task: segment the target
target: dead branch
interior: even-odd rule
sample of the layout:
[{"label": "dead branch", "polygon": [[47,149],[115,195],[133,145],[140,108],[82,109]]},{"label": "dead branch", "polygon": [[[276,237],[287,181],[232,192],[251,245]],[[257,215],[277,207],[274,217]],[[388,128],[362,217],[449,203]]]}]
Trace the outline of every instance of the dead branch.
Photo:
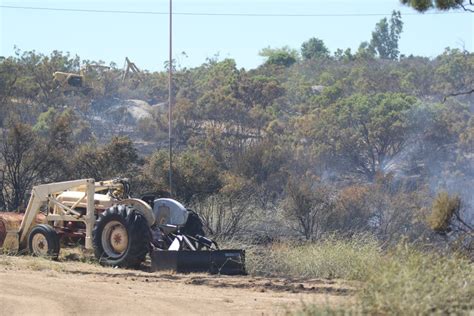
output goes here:
[{"label": "dead branch", "polygon": [[447,95],[443,98],[443,103],[446,102],[447,98],[449,97],[453,97],[462,95],[466,95],[474,93],[474,88],[468,91],[452,93]]},{"label": "dead branch", "polygon": [[[474,10],[466,7],[464,4],[460,3],[459,5],[463,10],[469,12],[473,12],[474,14]],[[472,0],[470,0],[469,3],[469,5],[473,6],[474,4]]]}]

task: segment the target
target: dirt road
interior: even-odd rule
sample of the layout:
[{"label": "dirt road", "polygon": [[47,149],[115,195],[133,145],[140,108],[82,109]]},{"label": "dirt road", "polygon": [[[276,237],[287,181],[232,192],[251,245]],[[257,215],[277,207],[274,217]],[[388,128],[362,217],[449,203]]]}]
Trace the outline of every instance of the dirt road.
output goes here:
[{"label": "dirt road", "polygon": [[42,259],[27,257],[10,257],[0,256],[0,315],[77,315],[131,315],[151,313],[162,315],[170,314],[191,315],[265,315],[280,314],[297,309],[304,303],[339,305],[351,302],[353,289],[341,282],[321,280],[294,280],[270,278],[235,277],[213,276],[199,274],[183,275],[105,268],[92,264],[73,262],[53,262]]}]

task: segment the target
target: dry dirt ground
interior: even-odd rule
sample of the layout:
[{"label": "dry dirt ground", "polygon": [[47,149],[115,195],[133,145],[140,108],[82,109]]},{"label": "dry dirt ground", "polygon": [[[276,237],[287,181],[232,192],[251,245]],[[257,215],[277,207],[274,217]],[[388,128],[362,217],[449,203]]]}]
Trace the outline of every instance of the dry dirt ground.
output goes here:
[{"label": "dry dirt ground", "polygon": [[327,280],[303,280],[241,276],[215,276],[203,274],[190,274],[186,275],[107,268],[102,267],[96,264],[70,261],[55,262],[45,259],[22,256],[16,257],[0,255],[0,315],[130,315],[147,314],[170,315],[265,315],[283,314],[297,310],[304,304],[337,305],[353,303],[354,288],[341,281]]}]

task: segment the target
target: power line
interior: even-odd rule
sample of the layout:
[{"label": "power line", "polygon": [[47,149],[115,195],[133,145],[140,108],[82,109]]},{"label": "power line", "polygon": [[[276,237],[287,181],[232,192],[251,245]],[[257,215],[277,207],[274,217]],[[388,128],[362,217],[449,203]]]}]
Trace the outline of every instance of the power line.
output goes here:
[{"label": "power line", "polygon": [[[198,12],[174,12],[173,15],[192,16],[219,16],[242,17],[356,17],[379,16],[388,16],[392,13],[347,13],[325,14],[289,14],[279,13],[275,14],[269,13],[220,13]],[[48,7],[36,7],[20,6],[0,5],[0,8],[9,9],[35,10],[50,11],[76,12],[89,13],[98,13],[121,14],[155,15],[168,15],[168,12],[150,11],[140,11],[118,10],[83,9],[58,8]],[[467,13],[463,11],[450,11],[448,12],[430,12],[422,14],[424,15],[434,15],[457,14]],[[412,12],[413,13],[408,12],[401,15],[421,15],[420,13]]]}]

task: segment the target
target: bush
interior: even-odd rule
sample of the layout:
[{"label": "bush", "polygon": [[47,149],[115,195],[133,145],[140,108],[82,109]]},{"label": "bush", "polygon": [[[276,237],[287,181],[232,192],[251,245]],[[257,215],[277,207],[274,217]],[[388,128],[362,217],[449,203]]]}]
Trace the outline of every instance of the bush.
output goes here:
[{"label": "bush", "polygon": [[431,229],[437,232],[445,232],[448,230],[452,220],[453,215],[459,211],[461,206],[461,199],[457,196],[451,196],[446,192],[440,192],[433,201],[432,210],[431,214],[428,216],[427,221]]},{"label": "bush", "polygon": [[474,265],[465,259],[453,257],[446,257],[433,253],[425,253],[406,246],[400,246],[387,256],[381,265],[375,266],[361,292],[359,301],[364,312],[379,314],[455,314],[467,313],[474,310]]},{"label": "bush", "polygon": [[[289,256],[284,258],[284,262],[280,262],[280,267],[286,267],[291,273],[301,273],[300,276],[332,276],[364,281],[357,293],[357,303],[352,306],[321,306],[312,304],[304,305],[294,314],[301,315],[344,315],[349,314],[394,315],[468,314],[474,312],[474,265],[468,260],[455,256],[448,257],[432,252],[424,252],[406,244],[402,244],[384,254],[380,254],[377,247],[370,243],[360,248],[353,248],[362,241],[331,241],[319,245],[304,246],[309,252],[299,253],[294,253],[294,257]],[[274,265],[274,258],[269,262]],[[283,269],[279,271],[285,273]]]},{"label": "bush", "polygon": [[293,277],[298,278],[302,277],[309,278],[341,278],[349,280],[364,280],[368,278],[372,270],[381,263],[382,257],[380,249],[377,243],[373,238],[361,235],[348,240],[342,240],[332,236],[327,237],[317,242],[300,245],[289,243],[275,244],[268,248],[254,248],[247,251],[247,269],[250,274],[256,275]]}]

